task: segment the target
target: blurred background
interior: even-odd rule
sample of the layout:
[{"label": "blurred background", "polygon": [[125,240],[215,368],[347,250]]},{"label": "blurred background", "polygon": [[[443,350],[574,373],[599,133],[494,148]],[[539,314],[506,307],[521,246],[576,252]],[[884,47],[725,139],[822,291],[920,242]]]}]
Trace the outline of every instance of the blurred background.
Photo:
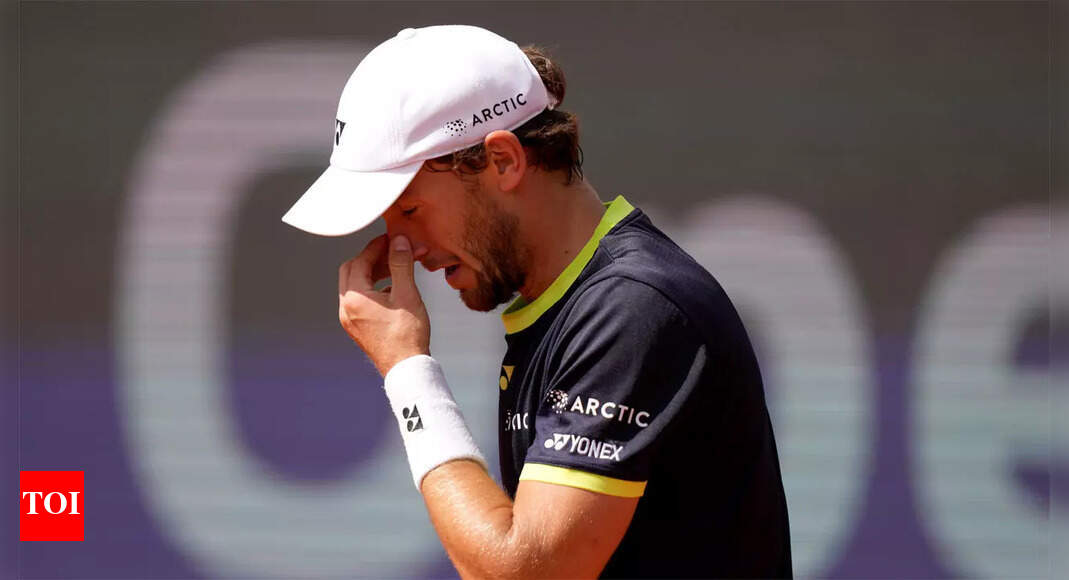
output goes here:
[{"label": "blurred background", "polygon": [[[1051,5],[1045,2],[639,3],[33,3],[18,5],[19,124],[16,266],[17,340],[3,342],[20,387],[1,418],[16,428],[18,469],[85,471],[85,542],[24,542],[6,549],[0,575],[34,578],[455,577],[424,512],[375,371],[336,322],[336,268],[383,228],[343,238],[317,238],[280,223],[280,217],[328,163],[337,98],[352,69],[372,47],[406,27],[460,23],[482,25],[519,43],[545,45],[569,76],[564,108],[580,115],[586,176],[606,200],[623,193],[719,278],[742,312],[760,357],[788,495],[796,575],[804,577],[857,578],[1060,577],[1067,571],[1069,466],[1065,420],[1069,389],[1051,377],[1050,229],[1065,217],[1051,214]],[[432,320],[432,344],[483,450],[496,462],[497,379],[505,342],[498,316],[468,312],[439,277],[419,275]]]}]

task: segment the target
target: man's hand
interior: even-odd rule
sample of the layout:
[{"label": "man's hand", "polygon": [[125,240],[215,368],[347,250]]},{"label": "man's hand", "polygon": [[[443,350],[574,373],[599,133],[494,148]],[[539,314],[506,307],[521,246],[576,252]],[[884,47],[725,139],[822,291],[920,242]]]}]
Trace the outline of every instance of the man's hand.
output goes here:
[{"label": "man's hand", "polygon": [[[414,258],[409,240],[403,236],[395,236],[391,242],[383,235],[372,240],[358,256],[342,264],[339,270],[339,317],[341,325],[366,354],[383,376],[398,362],[412,356],[429,353],[430,324],[426,310],[414,280]],[[392,287],[379,291],[374,290],[374,283],[388,275],[392,278]]]}]

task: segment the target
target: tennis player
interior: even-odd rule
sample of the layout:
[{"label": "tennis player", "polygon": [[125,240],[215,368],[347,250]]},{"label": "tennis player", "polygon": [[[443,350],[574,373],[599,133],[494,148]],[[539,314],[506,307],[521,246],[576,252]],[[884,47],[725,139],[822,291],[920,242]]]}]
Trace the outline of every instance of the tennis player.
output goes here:
[{"label": "tennis player", "polygon": [[[755,355],[736,310],[716,280],[621,196],[603,204],[582,173],[576,116],[558,109],[566,91],[563,72],[538,49],[523,48],[489,31],[468,25],[405,29],[370,52],[353,73],[340,97],[330,166],[282,219],[315,235],[345,235],[383,216],[388,230],[339,269],[339,321],[383,375],[386,395],[399,424],[414,480],[447,553],[463,577],[787,577],[792,575],[787,511],[774,439]],[[497,392],[502,487],[493,480],[429,347],[430,323],[413,276],[414,261],[443,275],[471,310],[488,311],[518,295],[502,315],[507,346]],[[376,291],[376,283],[389,276],[392,286]]]}]

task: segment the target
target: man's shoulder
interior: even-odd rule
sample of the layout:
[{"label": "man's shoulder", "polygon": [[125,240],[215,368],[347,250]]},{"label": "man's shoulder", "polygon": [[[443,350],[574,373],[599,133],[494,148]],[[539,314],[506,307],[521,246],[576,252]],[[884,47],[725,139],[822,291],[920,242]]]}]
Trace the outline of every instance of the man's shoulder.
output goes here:
[{"label": "man's shoulder", "polygon": [[699,289],[713,281],[711,276],[663,234],[623,223],[603,239],[595,254],[591,270],[579,283],[563,312],[566,324],[571,327],[592,326],[603,331],[626,326],[633,332],[654,333],[664,331],[678,331],[691,325],[690,318],[697,313],[688,303],[694,301],[686,295],[686,285],[673,280],[673,276],[690,278],[690,287],[697,289],[696,296],[707,294]]},{"label": "man's shoulder", "polygon": [[564,312],[565,324],[572,328],[604,325],[612,328],[629,327],[635,331],[659,334],[670,333],[678,337],[708,343],[721,343],[745,334],[734,305],[715,277],[651,222],[641,210],[635,210],[603,237],[591,263],[592,267],[581,280]]},{"label": "man's shoulder", "polygon": [[637,325],[648,328],[654,326],[682,325],[687,323],[687,316],[674,299],[666,293],[649,277],[614,268],[605,268],[583,283],[565,309],[565,316],[572,323],[595,324],[601,327],[607,327],[619,324]]},{"label": "man's shoulder", "polygon": [[608,294],[606,298],[633,302],[636,298],[669,302],[689,316],[700,316],[704,310],[721,305],[726,296],[714,276],[649,220],[641,210],[636,210],[603,238],[596,254],[596,268],[585,282],[581,291]]}]

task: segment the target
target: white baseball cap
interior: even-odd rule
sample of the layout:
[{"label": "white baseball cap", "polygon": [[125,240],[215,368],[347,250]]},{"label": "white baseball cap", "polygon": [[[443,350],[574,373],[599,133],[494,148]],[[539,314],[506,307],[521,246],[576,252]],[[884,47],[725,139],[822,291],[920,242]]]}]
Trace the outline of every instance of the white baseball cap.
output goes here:
[{"label": "white baseball cap", "polygon": [[346,235],[367,226],[389,208],[416,175],[424,161],[476,145],[493,131],[514,129],[553,105],[539,74],[522,50],[514,43],[487,30],[473,26],[451,25],[403,30],[368,53],[353,72],[341,94],[333,136],[334,144],[329,167],[285,214],[281,221],[311,233],[330,236]]}]

